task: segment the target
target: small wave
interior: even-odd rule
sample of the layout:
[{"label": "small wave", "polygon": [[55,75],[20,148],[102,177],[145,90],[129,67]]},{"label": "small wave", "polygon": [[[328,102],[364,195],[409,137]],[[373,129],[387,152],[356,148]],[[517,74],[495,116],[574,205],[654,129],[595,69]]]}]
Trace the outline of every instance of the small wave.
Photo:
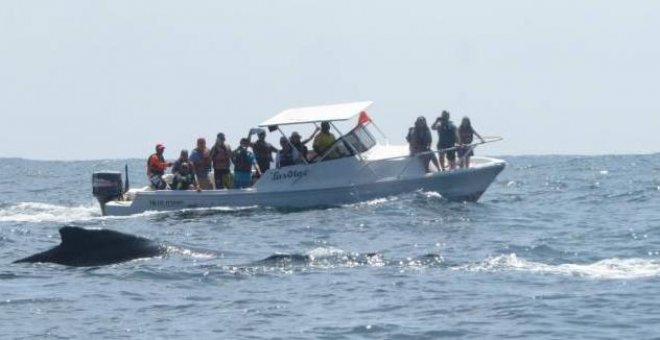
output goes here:
[{"label": "small wave", "polygon": [[67,222],[81,220],[88,220],[100,217],[100,208],[93,206],[80,206],[74,207],[54,205],[52,204],[32,202],[23,202],[15,205],[7,206],[0,209],[0,222]]},{"label": "small wave", "polygon": [[184,256],[191,257],[197,259],[211,259],[217,257],[216,255],[209,251],[205,251],[192,249],[183,247],[170,245],[166,245],[166,250],[167,248],[166,254],[176,254]]},{"label": "small wave", "polygon": [[387,264],[380,253],[368,253],[364,254],[350,253],[338,248],[332,247],[320,247],[303,254],[298,253],[288,254],[278,253],[261,260],[242,266],[236,266],[240,268],[253,268],[255,267],[299,269],[308,268],[329,268],[352,267],[363,266],[380,267]]},{"label": "small wave", "polygon": [[598,279],[635,279],[660,276],[660,261],[636,258],[626,259],[615,258],[598,261],[593,263],[577,264],[568,263],[564,264],[552,265],[530,261],[520,258],[514,254],[509,254],[490,258],[482,262],[454,267],[455,270],[479,271],[520,271],[538,273],[545,273],[569,275],[593,278]]},{"label": "small wave", "polygon": [[444,257],[438,254],[428,254],[421,256],[408,258],[398,261],[398,265],[403,268],[421,269],[444,265],[445,261]]},{"label": "small wave", "polygon": [[148,210],[142,213],[130,215],[132,217],[153,217],[157,219],[166,219],[185,220],[199,218],[211,217],[217,215],[234,215],[241,216],[252,213],[260,207],[254,205],[250,206],[231,207],[227,206],[207,207],[188,208],[176,210],[165,210],[161,211],[153,210]]},{"label": "small wave", "polygon": [[298,254],[275,254],[254,263],[252,265],[267,266],[280,267],[284,267],[296,265],[304,265],[308,264],[311,260],[308,255]]},{"label": "small wave", "polygon": [[376,252],[364,253],[365,254],[347,252],[341,249],[332,247],[318,247],[304,254],[275,254],[261,260],[242,267],[253,267],[257,266],[270,267],[288,268],[292,269],[296,267],[303,268],[324,268],[328,269],[332,268],[369,267],[375,267],[396,266],[402,269],[421,269],[441,266],[445,266],[445,260],[441,255],[435,254],[429,254],[421,256],[392,261],[386,260],[382,254]]},{"label": "small wave", "polygon": [[398,201],[398,197],[396,196],[388,196],[390,197],[377,198],[356,203],[345,204],[341,206],[344,207],[349,207],[347,208],[354,207],[364,207],[379,206],[392,202]]}]

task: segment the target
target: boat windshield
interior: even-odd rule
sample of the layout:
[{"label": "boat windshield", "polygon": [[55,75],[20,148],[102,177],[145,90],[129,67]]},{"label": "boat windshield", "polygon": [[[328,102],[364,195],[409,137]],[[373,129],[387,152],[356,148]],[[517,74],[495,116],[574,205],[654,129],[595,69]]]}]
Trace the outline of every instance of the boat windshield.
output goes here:
[{"label": "boat windshield", "polygon": [[334,159],[353,156],[367,151],[377,144],[377,140],[365,126],[360,124],[349,132],[335,141],[325,154],[316,156],[311,162],[316,162],[328,159]]},{"label": "boat windshield", "polygon": [[377,142],[373,135],[366,129],[366,127],[360,124],[351,131],[342,137],[348,144],[352,146],[354,150],[358,153],[362,153],[367,151],[373,147]]}]

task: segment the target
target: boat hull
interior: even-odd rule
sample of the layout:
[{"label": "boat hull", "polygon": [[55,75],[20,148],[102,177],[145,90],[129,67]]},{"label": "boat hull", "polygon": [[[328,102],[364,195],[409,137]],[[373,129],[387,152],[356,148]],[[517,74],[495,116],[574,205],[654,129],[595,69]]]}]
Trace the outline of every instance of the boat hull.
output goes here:
[{"label": "boat hull", "polygon": [[490,159],[487,164],[472,168],[430,173],[423,173],[416,176],[382,177],[370,182],[332,187],[314,188],[306,188],[299,190],[269,190],[259,187],[244,189],[198,191],[139,191],[132,201],[113,201],[106,204],[103,210],[105,215],[128,215],[151,211],[165,211],[211,207],[243,207],[260,206],[280,208],[307,208],[327,206],[336,206],[360,202],[422,190],[436,192],[446,199],[452,201],[477,201],[505,166],[505,161]]}]

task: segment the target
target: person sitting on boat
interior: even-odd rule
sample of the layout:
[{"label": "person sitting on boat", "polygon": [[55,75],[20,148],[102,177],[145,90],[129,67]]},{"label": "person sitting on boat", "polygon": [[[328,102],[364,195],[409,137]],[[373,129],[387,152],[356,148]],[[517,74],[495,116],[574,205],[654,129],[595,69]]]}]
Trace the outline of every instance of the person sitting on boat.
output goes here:
[{"label": "person sitting on boat", "polygon": [[205,138],[197,138],[197,146],[192,152],[190,156],[190,160],[193,165],[193,170],[197,179],[199,186],[202,190],[212,190],[213,186],[209,177],[211,169],[212,163],[212,159],[210,154],[210,150],[206,146],[206,142]]},{"label": "person sitting on boat", "polygon": [[155,148],[156,152],[149,157],[147,163],[147,174],[151,187],[156,190],[163,190],[167,188],[167,184],[163,178],[166,169],[173,164],[165,161],[163,154],[166,147],[162,144],[157,144]]},{"label": "person sitting on boat", "polygon": [[188,162],[182,162],[174,174],[171,187],[174,190],[190,190],[191,186],[199,191],[199,187],[194,174],[192,170],[192,165]]},{"label": "person sitting on boat", "polygon": [[470,157],[474,155],[473,147],[469,146],[473,141],[475,135],[480,139],[481,143],[485,143],[484,139],[477,133],[471,125],[470,119],[464,116],[458,129],[458,143],[460,146],[457,151],[459,159],[459,166],[462,168],[469,168],[470,164]]},{"label": "person sitting on boat", "polygon": [[432,139],[432,135],[424,116],[419,116],[416,120],[413,128],[410,128],[406,138],[409,143],[409,147],[411,156],[421,154],[420,158],[422,161],[427,172],[430,172],[429,162],[433,163],[436,169],[440,169],[437,158],[431,150]]},{"label": "person sitting on boat", "polygon": [[257,132],[258,140],[254,143],[250,143],[251,133],[248,137],[248,140],[256,158],[256,161],[262,173],[266,172],[270,167],[270,165],[273,160],[272,153],[277,153],[279,150],[265,140],[266,134],[265,130],[259,129],[258,134]]},{"label": "person sitting on boat", "polygon": [[210,151],[212,159],[214,172],[215,186],[216,189],[229,189],[233,187],[233,183],[232,175],[230,170],[232,150],[229,144],[225,142],[225,137],[224,133],[218,133],[217,136],[216,142]]},{"label": "person sitting on boat", "polygon": [[173,175],[174,174],[177,173],[180,169],[181,165],[185,163],[190,163],[188,150],[184,149],[182,149],[180,153],[180,155],[178,159],[173,163],[171,171]]},{"label": "person sitting on boat", "polygon": [[240,141],[240,146],[232,153],[232,160],[234,163],[234,184],[235,188],[244,188],[249,187],[252,183],[252,167],[256,167],[257,174],[261,175],[259,167],[252,152],[248,148],[250,144],[248,138],[242,138]]},{"label": "person sitting on boat", "polygon": [[[321,122],[321,132],[314,138],[313,148],[317,155],[322,156],[325,154],[334,143],[336,139],[334,135],[330,130],[330,124],[327,122]],[[339,157],[338,151],[334,150],[327,155],[325,159],[331,159]]]},{"label": "person sitting on boat", "polygon": [[282,136],[280,139],[280,143],[281,149],[278,153],[276,159],[276,164],[277,168],[279,168],[294,165],[300,162],[300,154],[297,149],[293,148],[286,137]]},{"label": "person sitting on boat", "polygon": [[289,138],[291,143],[294,147],[300,154],[300,157],[298,163],[302,163],[308,159],[308,149],[305,144],[309,143],[315,136],[319,130],[318,126],[310,137],[302,142],[301,136],[298,132],[294,131]]},{"label": "person sitting on boat", "polygon": [[[458,136],[457,129],[451,120],[449,112],[443,111],[440,117],[437,118],[431,128],[438,131],[439,140],[437,146],[439,152],[440,162],[440,166],[443,171],[445,170],[445,158],[448,160],[449,169],[455,169],[456,165],[455,160],[456,153],[454,148],[458,140]],[[452,150],[445,150],[450,149]]]}]

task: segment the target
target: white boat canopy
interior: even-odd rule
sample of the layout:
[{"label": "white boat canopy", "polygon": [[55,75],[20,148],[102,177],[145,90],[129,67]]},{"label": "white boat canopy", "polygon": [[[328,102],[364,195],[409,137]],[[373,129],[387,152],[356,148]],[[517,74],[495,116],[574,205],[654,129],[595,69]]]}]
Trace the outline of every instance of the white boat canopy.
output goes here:
[{"label": "white boat canopy", "polygon": [[358,102],[330,105],[295,108],[284,110],[273,117],[261,123],[259,126],[262,127],[278,125],[284,125],[314,123],[326,121],[344,121],[352,118],[358,115],[369,107],[374,102],[368,101]]}]

